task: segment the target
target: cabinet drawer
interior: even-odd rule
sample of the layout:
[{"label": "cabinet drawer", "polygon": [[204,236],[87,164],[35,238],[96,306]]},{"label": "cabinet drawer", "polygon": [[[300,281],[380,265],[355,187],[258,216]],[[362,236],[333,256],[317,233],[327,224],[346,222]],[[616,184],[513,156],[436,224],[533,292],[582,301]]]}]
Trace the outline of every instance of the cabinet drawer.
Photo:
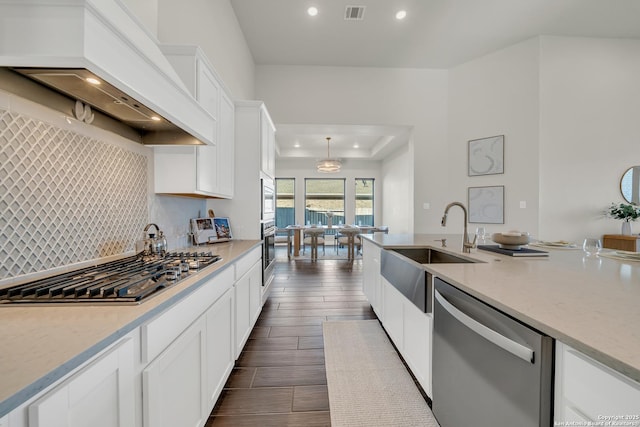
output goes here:
[{"label": "cabinet drawer", "polygon": [[601,416],[628,415],[640,415],[640,384],[603,365],[583,354],[565,346],[563,353],[564,383],[564,396],[567,402],[568,406],[589,417],[593,421],[601,421]]},{"label": "cabinet drawer", "polygon": [[169,309],[141,327],[142,335],[142,362],[147,363],[154,359],[209,307],[229,289],[234,285],[234,270],[231,266],[219,272],[205,284]]},{"label": "cabinet drawer", "polygon": [[235,279],[237,280],[247,273],[256,262],[261,258],[262,254],[262,250],[259,246],[250,252],[246,255],[236,262],[236,274]]}]

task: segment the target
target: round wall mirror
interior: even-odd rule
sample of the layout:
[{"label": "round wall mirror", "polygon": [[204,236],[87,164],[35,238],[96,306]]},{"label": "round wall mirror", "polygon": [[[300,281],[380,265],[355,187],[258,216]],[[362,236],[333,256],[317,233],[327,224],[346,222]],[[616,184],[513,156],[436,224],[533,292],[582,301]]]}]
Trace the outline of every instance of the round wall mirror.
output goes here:
[{"label": "round wall mirror", "polygon": [[640,205],[640,166],[633,166],[628,169],[623,175],[620,181],[620,188],[623,198],[629,203],[634,203]]}]

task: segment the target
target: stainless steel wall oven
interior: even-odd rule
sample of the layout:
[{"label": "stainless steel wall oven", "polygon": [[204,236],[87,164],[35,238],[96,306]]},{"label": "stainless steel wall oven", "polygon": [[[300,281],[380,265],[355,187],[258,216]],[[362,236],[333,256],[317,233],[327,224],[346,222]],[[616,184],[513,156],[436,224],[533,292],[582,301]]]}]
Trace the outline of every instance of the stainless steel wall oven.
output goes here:
[{"label": "stainless steel wall oven", "polygon": [[263,258],[263,286],[268,286],[273,277],[273,270],[275,266],[275,231],[276,229],[274,220],[262,221]]}]

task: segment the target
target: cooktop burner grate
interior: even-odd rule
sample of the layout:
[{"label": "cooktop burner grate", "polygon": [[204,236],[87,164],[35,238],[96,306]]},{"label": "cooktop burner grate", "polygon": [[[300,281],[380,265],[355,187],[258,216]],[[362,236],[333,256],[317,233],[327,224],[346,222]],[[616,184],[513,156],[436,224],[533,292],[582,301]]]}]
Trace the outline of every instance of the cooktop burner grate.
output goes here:
[{"label": "cooktop burner grate", "polygon": [[186,278],[191,274],[219,261],[221,257],[210,252],[171,252],[162,257],[137,255],[40,279],[25,283],[10,286],[0,289],[0,304],[67,303],[107,303],[138,304],[144,299],[156,294]]}]

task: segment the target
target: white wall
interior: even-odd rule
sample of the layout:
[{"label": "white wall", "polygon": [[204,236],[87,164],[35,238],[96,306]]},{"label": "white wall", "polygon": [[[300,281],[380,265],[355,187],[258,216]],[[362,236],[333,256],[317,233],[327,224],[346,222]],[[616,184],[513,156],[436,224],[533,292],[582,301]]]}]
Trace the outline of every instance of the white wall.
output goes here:
[{"label": "white wall", "polygon": [[345,222],[353,223],[355,216],[355,178],[374,178],[374,217],[375,225],[386,225],[382,214],[381,179],[381,167],[380,162],[356,160],[350,159],[345,161],[343,169],[338,173],[327,174],[319,173],[315,170],[315,159],[286,159],[278,161],[276,175],[280,178],[295,178],[295,209],[296,223],[304,225],[305,203],[305,178],[345,179]]},{"label": "white wall", "polygon": [[158,34],[158,0],[121,0],[128,10],[135,15],[142,26],[146,28],[148,32],[152,34],[156,39]]},{"label": "white wall", "polygon": [[[603,212],[611,202],[622,202],[619,187],[620,178],[627,168],[640,163],[637,146],[640,124],[636,114],[640,109],[640,41],[633,40],[554,37],[534,38],[451,69],[449,79],[449,178],[451,196],[465,201],[468,186],[505,185],[505,225],[486,225],[489,231],[514,229],[527,230],[541,239],[554,240],[560,239],[581,242],[584,237],[620,233],[620,222],[604,217]],[[467,140],[497,134],[505,134],[505,174],[467,178]],[[520,201],[526,201],[527,209],[519,208]]]},{"label": "white wall", "polygon": [[254,99],[255,87],[255,65],[247,44],[229,0],[183,0],[179,1],[171,0],[158,0],[158,38],[162,43],[175,44],[187,44],[200,46],[235,99]]},{"label": "white wall", "polygon": [[[448,162],[447,175],[449,186],[449,197],[468,205],[468,187],[503,186],[505,195],[504,224],[476,224],[486,228],[487,232],[514,230],[528,231],[536,237],[538,233],[538,135],[539,121],[538,84],[539,42],[535,38],[466,63],[451,69],[449,74],[448,159],[443,157],[442,162]],[[468,177],[468,141],[496,135],[505,135],[504,174]],[[451,219],[447,228],[462,226],[461,211],[457,209],[451,214],[461,217]],[[526,202],[526,209],[520,209],[520,201]],[[469,231],[474,231],[476,225],[472,224]],[[451,232],[461,232],[452,228]]]},{"label": "white wall", "polygon": [[[439,222],[443,207],[449,200],[446,183],[442,183],[442,176],[446,175],[447,165],[440,156],[446,156],[447,72],[442,70],[396,69],[339,67],[287,66],[258,66],[256,72],[256,96],[267,104],[274,122],[289,124],[408,125],[414,128],[413,139],[414,145],[410,170],[415,185],[412,198],[415,202],[402,207],[414,210],[406,219],[414,219],[415,232],[441,232]],[[406,162],[391,162],[384,171],[388,175],[394,175],[394,167],[406,168]],[[422,202],[431,202],[432,209],[427,211],[422,210]],[[404,191],[406,188],[394,188],[390,191]],[[386,200],[387,185],[381,199]],[[403,169],[396,174],[406,173],[407,169]]]},{"label": "white wall", "polygon": [[410,143],[404,146],[385,159],[382,165],[381,178],[382,192],[384,195],[384,201],[382,205],[382,215],[385,225],[389,226],[390,231],[394,233],[413,233],[413,195],[414,191],[413,172],[413,139]]},{"label": "white wall", "polygon": [[[619,189],[620,178],[628,167],[640,164],[639,138],[640,132],[640,40],[542,37],[540,84],[540,235],[545,238],[558,238],[580,240],[585,237],[620,233],[620,221],[604,218],[602,212],[613,202],[623,202]],[[640,232],[640,225],[633,224],[635,233]]]}]

